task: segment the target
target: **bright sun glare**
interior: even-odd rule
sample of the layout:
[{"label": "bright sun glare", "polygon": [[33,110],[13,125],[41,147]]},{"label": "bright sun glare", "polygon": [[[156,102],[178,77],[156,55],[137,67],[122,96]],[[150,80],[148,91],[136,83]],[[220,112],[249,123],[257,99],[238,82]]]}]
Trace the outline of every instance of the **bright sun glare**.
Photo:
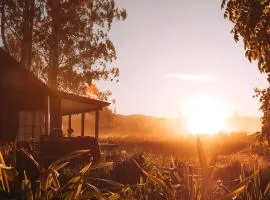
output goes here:
[{"label": "bright sun glare", "polygon": [[226,131],[226,122],[225,124],[226,119],[229,115],[229,110],[227,106],[220,100],[216,98],[206,95],[201,95],[196,97],[195,97],[186,102],[183,107],[182,109],[186,119],[188,129],[190,133],[195,134],[207,134],[212,135],[217,133],[221,131]]}]

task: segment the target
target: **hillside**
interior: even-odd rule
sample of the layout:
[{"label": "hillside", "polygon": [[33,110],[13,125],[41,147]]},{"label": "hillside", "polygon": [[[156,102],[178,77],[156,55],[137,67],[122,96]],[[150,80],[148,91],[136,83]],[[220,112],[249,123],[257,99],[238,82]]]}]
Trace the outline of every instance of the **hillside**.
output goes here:
[{"label": "hillside", "polygon": [[[184,135],[188,132],[183,118],[175,119],[170,119],[141,115],[131,115],[127,116],[118,114],[113,114],[110,110],[105,110],[100,112],[100,134],[103,136],[133,136],[160,137],[178,135]],[[235,116],[227,119],[227,126],[229,129],[229,131],[236,132],[254,132],[259,131],[261,126],[259,118],[243,116]],[[86,135],[94,135],[94,114],[86,114],[85,123],[85,131]],[[80,115],[72,115],[72,127],[77,136],[80,134]],[[67,117],[64,117],[63,126],[64,133],[67,129]]]}]

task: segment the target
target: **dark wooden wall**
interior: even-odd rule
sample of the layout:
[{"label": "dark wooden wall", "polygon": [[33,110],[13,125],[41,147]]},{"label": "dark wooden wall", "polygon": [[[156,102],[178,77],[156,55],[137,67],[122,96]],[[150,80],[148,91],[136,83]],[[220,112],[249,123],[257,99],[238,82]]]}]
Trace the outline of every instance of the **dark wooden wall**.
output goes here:
[{"label": "dark wooden wall", "polygon": [[13,141],[16,137],[18,133],[19,123],[19,110],[46,110],[46,105],[47,93],[43,89],[40,84],[36,81],[32,74],[25,69],[20,65],[10,59],[5,57],[0,54],[0,142]]}]

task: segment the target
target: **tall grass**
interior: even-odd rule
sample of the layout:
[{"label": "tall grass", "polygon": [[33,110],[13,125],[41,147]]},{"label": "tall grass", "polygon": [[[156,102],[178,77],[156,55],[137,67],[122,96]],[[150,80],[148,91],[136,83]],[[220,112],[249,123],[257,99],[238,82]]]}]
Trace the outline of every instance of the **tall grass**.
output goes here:
[{"label": "tall grass", "polygon": [[264,191],[262,191],[260,183],[260,170],[257,161],[253,166],[253,173],[247,176],[243,164],[241,167],[241,173],[238,180],[233,180],[239,183],[232,189],[228,189],[221,180],[215,180],[213,175],[214,175],[216,167],[215,166],[217,158],[217,153],[214,154],[212,158],[208,161],[205,155],[203,147],[199,137],[197,139],[197,153],[200,166],[198,170],[194,174],[195,168],[191,166],[176,165],[173,157],[171,163],[172,168],[162,169],[156,170],[155,175],[148,172],[144,169],[134,160],[135,163],[147,177],[152,182],[160,187],[167,199],[199,200],[199,199],[208,200],[229,200],[233,199],[250,200],[265,200],[270,198],[270,182]]},{"label": "tall grass", "polygon": [[[30,153],[22,149],[12,149],[16,152],[19,151],[33,163],[39,173],[36,177],[31,174],[31,170],[24,170],[22,174],[17,168],[16,163],[19,154],[11,154],[12,158],[15,162],[6,162],[3,148],[0,153],[0,199],[63,199],[67,200],[78,199],[86,199],[115,200],[122,199],[127,200],[132,199],[149,200],[153,199],[168,200],[228,200],[232,199],[241,200],[263,200],[270,199],[270,183],[263,190],[261,184],[260,175],[261,171],[258,162],[251,164],[252,172],[247,172],[245,164],[241,164],[239,178],[232,180],[234,184],[229,185],[224,181],[216,178],[218,151],[215,151],[211,158],[207,158],[203,144],[198,136],[196,144],[198,164],[189,160],[180,159],[172,156],[164,156],[145,152],[139,155],[125,155],[121,158],[117,158],[117,163],[112,162],[112,160],[104,159],[93,165],[90,158],[88,162],[80,162],[81,157],[89,156],[89,150],[83,150],[72,152],[52,163],[46,167],[40,165]],[[123,183],[117,176],[127,176],[126,173],[136,181]],[[116,169],[116,176],[112,176]],[[116,156],[121,157],[121,153]],[[136,168],[140,173],[135,170]]]}]

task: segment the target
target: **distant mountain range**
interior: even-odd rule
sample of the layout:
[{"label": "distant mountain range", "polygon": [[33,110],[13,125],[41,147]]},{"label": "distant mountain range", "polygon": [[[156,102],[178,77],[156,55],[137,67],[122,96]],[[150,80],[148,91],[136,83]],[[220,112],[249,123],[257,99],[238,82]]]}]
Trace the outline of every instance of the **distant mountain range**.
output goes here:
[{"label": "distant mountain range", "polygon": [[[179,117],[178,119],[169,119],[149,116],[141,115],[127,115],[113,114],[110,110],[106,109],[100,113],[100,135],[105,136],[135,136],[158,137],[164,137],[176,135],[186,135],[188,131],[186,127],[184,118]],[[228,118],[226,123],[228,128],[228,131],[233,132],[247,132],[251,133],[255,132],[260,131],[261,124],[259,118],[243,116],[233,116],[235,117]],[[93,114],[86,114],[85,125],[85,135],[94,135],[94,128],[95,120]],[[72,115],[72,127],[76,136],[80,134],[80,115]],[[63,129],[65,133],[67,129],[67,118],[64,118],[63,123]]]}]

